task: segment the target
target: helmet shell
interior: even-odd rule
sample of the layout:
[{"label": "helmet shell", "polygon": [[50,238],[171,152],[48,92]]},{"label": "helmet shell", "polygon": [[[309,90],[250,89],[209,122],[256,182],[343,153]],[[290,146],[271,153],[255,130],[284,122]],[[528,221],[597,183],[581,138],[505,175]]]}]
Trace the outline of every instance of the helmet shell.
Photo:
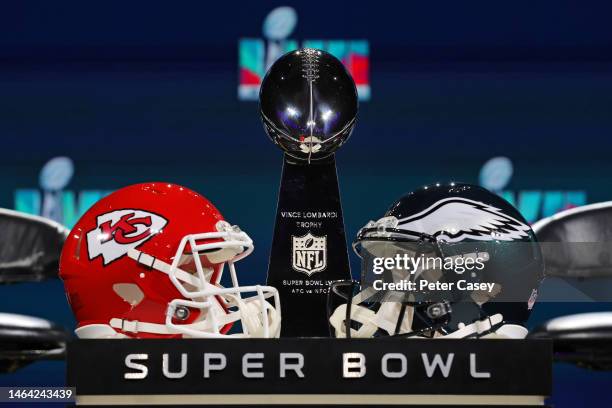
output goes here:
[{"label": "helmet shell", "polygon": [[489,257],[483,270],[478,272],[478,281],[496,283],[501,290],[496,296],[479,306],[474,302],[457,302],[452,305],[452,320],[450,325],[455,329],[459,323],[468,324],[483,317],[482,312],[490,316],[501,312],[506,323],[525,325],[538,294],[538,288],[544,276],[544,262],[536,236],[529,224],[516,208],[503,198],[479,186],[461,183],[438,183],[418,189],[402,197],[391,205],[384,217],[394,217],[399,221],[396,228],[428,235],[436,239],[445,257],[470,253],[488,253]]},{"label": "helmet shell", "polygon": [[[76,318],[79,327],[92,324],[107,324],[113,318],[164,324],[167,304],[174,299],[184,299],[165,273],[148,268],[127,256],[128,249],[133,248],[170,264],[173,260],[180,242],[188,234],[215,232],[217,223],[224,218],[212,203],[201,195],[187,188],[175,184],[155,182],[133,185],[117,190],[99,201],[88,210],[75,225],[65,243],[60,260],[60,276],[64,283],[67,298]],[[119,295],[117,286],[121,284],[137,285],[143,296],[141,301],[136,304],[131,304]],[[195,310],[188,318],[180,323],[188,323],[198,318],[199,311]],[[142,333],[137,337],[163,337],[158,335]],[[208,265],[219,274],[220,265]],[[166,335],[165,337],[180,337],[180,335]]]}]

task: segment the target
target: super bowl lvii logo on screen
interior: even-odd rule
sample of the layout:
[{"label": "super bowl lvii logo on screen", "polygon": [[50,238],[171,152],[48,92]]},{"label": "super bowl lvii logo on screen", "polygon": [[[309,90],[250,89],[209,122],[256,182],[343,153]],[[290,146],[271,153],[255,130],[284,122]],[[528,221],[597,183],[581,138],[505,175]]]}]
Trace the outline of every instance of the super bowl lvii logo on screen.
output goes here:
[{"label": "super bowl lvii logo on screen", "polygon": [[498,194],[516,207],[529,223],[534,223],[542,218],[550,216],[558,212],[587,204],[587,192],[582,189],[558,189],[554,190],[528,189],[512,190],[508,188],[514,172],[514,166],[511,160],[506,157],[501,156],[491,158],[482,166],[479,176],[479,184],[483,187]]},{"label": "super bowl lvii logo on screen", "polygon": [[273,9],[264,20],[263,29],[264,38],[243,38],[239,40],[239,75],[238,96],[239,100],[252,101],[258,100],[259,88],[263,78],[268,69],[278,58],[286,53],[301,48],[311,48],[323,50],[328,52],[343,62],[353,78],[357,87],[359,99],[365,101],[370,99],[371,92],[369,78],[369,44],[367,40],[361,39],[348,40],[336,39],[304,40],[300,45],[297,40],[289,38],[295,28],[298,19],[297,12],[291,7],[284,6]]},{"label": "super bowl lvii logo on screen", "polygon": [[63,156],[50,159],[42,168],[39,175],[39,188],[21,188],[16,190],[14,194],[14,207],[17,211],[49,218],[62,224],[69,228],[73,227],[77,220],[97,201],[111,192],[107,190],[91,189],[75,191],[68,188],[74,174],[74,163],[70,158]]}]

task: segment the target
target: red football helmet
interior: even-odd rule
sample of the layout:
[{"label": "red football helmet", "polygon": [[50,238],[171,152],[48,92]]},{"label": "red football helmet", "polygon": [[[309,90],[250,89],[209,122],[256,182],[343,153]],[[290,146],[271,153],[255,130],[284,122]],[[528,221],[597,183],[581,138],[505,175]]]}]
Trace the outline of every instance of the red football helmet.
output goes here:
[{"label": "red football helmet", "polygon": [[[246,233],[226,222],[221,214],[206,198],[188,188],[166,183],[145,183],[122,188],[99,201],[83,215],[71,232],[63,248],[60,263],[60,275],[64,282],[67,297],[78,322],[76,333],[80,338],[241,337],[278,337],[280,332],[280,304],[277,290],[269,286],[239,286],[234,263],[252,253],[253,243]],[[220,284],[225,264],[228,265],[232,286],[224,289]],[[240,321],[240,331],[231,330],[233,323]],[[274,297],[274,306],[268,301]]]}]

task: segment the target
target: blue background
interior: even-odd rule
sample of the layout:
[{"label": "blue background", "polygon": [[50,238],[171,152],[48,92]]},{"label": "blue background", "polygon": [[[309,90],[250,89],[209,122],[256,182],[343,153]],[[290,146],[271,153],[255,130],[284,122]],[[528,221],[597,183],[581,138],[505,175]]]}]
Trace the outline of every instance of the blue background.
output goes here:
[{"label": "blue background", "polygon": [[[41,166],[53,156],[66,155],[75,161],[76,173],[68,188],[75,191],[90,189],[111,190],[135,182],[160,180],[181,183],[202,193],[215,203],[230,221],[239,225],[254,238],[256,252],[238,267],[243,283],[262,281],[265,277],[282,159],[280,152],[267,140],[260,123],[256,103],[237,101],[237,41],[243,37],[261,37],[263,19],[274,6],[291,4],[300,18],[292,39],[366,39],[370,42],[372,100],[361,104],[357,129],[337,157],[347,233],[350,239],[367,220],[380,216],[394,199],[414,188],[430,182],[452,180],[476,183],[481,166],[492,156],[504,155],[513,161],[515,170],[509,190],[586,190],[588,202],[611,200],[612,102],[612,5],[607,2],[378,2],[366,5],[312,1],[302,3],[228,2],[6,2],[0,9],[0,207],[12,208],[15,189],[37,187]],[[0,311],[30,314],[52,319],[69,328],[75,326],[58,280],[35,285],[25,284],[0,288]],[[556,365],[553,401],[558,407],[612,403],[608,389],[612,375]],[[63,384],[62,363],[38,363],[15,374],[0,375],[0,385]],[[548,304],[537,306],[529,326],[553,316],[608,307],[595,304]],[[353,256],[353,272],[359,270]]]}]

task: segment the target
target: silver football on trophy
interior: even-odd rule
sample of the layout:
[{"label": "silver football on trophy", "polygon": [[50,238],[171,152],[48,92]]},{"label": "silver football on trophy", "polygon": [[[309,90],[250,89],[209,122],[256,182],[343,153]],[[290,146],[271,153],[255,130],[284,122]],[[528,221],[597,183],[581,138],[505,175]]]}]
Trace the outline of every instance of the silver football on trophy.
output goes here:
[{"label": "silver football on trophy", "polygon": [[271,140],[292,157],[304,161],[320,160],[333,154],[350,136],[355,124],[358,110],[358,99],[355,83],[341,61],[328,53],[317,49],[306,48],[287,53],[276,61],[269,70],[263,80],[260,91],[260,112],[265,129]]}]

